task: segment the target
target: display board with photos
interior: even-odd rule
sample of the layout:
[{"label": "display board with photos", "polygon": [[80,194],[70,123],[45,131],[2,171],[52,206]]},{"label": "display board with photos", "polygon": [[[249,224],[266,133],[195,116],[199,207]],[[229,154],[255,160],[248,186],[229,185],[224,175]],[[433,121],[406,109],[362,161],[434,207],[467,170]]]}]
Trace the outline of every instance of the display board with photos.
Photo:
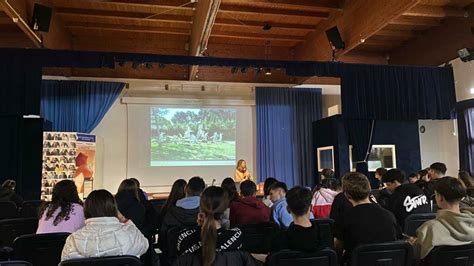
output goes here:
[{"label": "display board with photos", "polygon": [[51,200],[53,187],[58,182],[66,179],[73,180],[76,184],[80,197],[84,199],[92,190],[92,182],[94,177],[95,159],[95,135],[70,132],[43,132],[43,154],[42,177],[41,200]]},{"label": "display board with photos", "polygon": [[327,146],[323,147],[318,147],[317,150],[317,160],[318,172],[320,172],[324,169],[326,168],[330,169],[335,170],[334,155],[334,146]]},{"label": "display board with photos", "polygon": [[[391,144],[373,144],[367,162],[369,172],[374,172],[378,168],[392,169],[397,167],[396,162],[396,146]],[[355,163],[353,159],[352,152],[352,144],[349,147],[350,165],[350,169],[355,172]]]}]

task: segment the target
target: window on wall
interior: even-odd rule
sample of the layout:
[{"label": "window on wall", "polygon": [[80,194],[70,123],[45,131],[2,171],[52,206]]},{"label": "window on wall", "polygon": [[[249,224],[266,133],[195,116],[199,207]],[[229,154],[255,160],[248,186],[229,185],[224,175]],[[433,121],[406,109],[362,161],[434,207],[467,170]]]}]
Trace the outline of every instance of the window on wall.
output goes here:
[{"label": "window on wall", "polygon": [[[395,145],[391,144],[378,144],[380,145],[373,144],[367,162],[369,172],[374,172],[378,168],[382,168],[389,169],[396,168],[396,149]],[[352,150],[352,145],[349,146],[350,168],[353,171],[355,171],[355,162],[353,161]]]}]

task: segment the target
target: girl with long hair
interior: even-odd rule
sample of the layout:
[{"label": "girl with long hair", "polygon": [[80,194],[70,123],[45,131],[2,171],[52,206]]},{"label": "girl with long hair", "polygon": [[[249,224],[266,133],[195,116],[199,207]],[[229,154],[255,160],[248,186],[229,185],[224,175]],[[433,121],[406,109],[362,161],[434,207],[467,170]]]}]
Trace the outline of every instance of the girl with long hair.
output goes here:
[{"label": "girl with long hair", "polygon": [[160,226],[164,217],[169,209],[173,206],[175,206],[177,201],[184,198],[185,196],[185,188],[187,184],[187,182],[183,179],[177,179],[173,184],[168,198],[165,203],[160,212]]},{"label": "girl with long hair", "polygon": [[40,209],[37,233],[71,232],[72,233],[84,226],[84,216],[82,202],[79,197],[76,185],[72,180],[63,180],[54,185],[52,193],[52,200],[42,205]]},{"label": "girl with long hair", "polygon": [[216,252],[234,250],[239,250],[242,245],[242,232],[239,228],[225,229],[222,225],[221,218],[228,205],[226,192],[220,187],[212,186],[205,189],[200,198],[200,211],[197,219],[199,227],[184,231],[178,238],[177,248],[180,255],[195,253],[200,252],[203,266],[209,266],[213,264],[216,258]]},{"label": "girl with long hair", "polygon": [[144,227],[145,213],[145,207],[141,204],[140,200],[138,187],[135,181],[131,179],[124,179],[119,186],[117,193],[115,197],[119,211],[128,219],[132,220],[137,227],[143,232]]}]

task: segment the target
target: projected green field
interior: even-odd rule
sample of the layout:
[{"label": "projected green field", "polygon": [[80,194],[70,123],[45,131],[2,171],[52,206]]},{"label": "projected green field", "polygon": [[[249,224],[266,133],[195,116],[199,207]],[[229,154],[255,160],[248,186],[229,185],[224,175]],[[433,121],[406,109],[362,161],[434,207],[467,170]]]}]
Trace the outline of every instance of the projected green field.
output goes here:
[{"label": "projected green field", "polygon": [[150,166],[183,166],[216,165],[235,165],[236,143],[236,109],[204,108],[170,108],[152,107],[150,113],[151,128],[150,153]]}]

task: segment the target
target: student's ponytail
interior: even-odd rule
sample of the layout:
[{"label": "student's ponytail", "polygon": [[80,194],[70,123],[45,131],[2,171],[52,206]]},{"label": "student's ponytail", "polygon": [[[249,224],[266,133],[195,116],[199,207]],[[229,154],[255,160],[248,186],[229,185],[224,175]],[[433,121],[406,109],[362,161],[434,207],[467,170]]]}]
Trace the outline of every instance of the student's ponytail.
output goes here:
[{"label": "student's ponytail", "polygon": [[227,207],[227,198],[223,188],[212,186],[206,189],[201,195],[200,210],[203,216],[203,222],[201,226],[201,236],[202,248],[201,252],[202,258],[202,266],[211,266],[215,260],[216,256],[217,229],[216,225],[216,221],[220,222],[222,216]]}]

